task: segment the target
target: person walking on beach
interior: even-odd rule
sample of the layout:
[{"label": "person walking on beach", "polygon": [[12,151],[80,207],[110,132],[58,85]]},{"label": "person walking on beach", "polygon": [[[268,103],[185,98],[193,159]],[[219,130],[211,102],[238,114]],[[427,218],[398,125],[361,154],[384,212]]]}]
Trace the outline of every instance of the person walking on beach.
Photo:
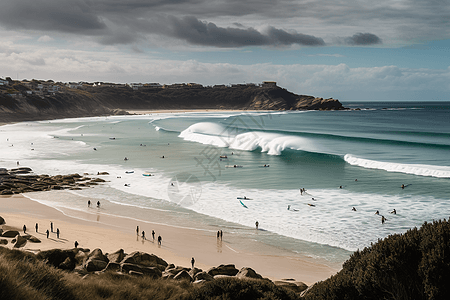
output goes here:
[{"label": "person walking on beach", "polygon": [[77,248],[79,244],[78,243],[76,240],[74,244],[75,246],[75,248]]},{"label": "person walking on beach", "polygon": [[60,231],[58,227],[56,231],[57,236],[58,240],[59,238]]},{"label": "person walking on beach", "polygon": [[223,236],[223,232],[224,231],[220,230],[220,240],[222,240]]},{"label": "person walking on beach", "polygon": [[47,238],[49,238],[49,230],[47,228],[46,233]]},{"label": "person walking on beach", "polygon": [[258,230],[259,222],[257,221],[256,220],[255,225],[257,230]]},{"label": "person walking on beach", "polygon": [[152,236],[153,242],[155,239],[155,233],[153,229],[152,231]]},{"label": "person walking on beach", "polygon": [[139,226],[137,226],[136,230],[136,234],[139,235]]},{"label": "person walking on beach", "polygon": [[100,208],[100,201],[97,201],[97,207]]},{"label": "person walking on beach", "polygon": [[145,231],[142,231],[142,239],[145,239]]},{"label": "person walking on beach", "polygon": [[162,239],[162,238],[159,234],[158,239],[158,245],[161,245]]},{"label": "person walking on beach", "polygon": [[23,231],[25,235],[26,232],[26,225],[23,225]]},{"label": "person walking on beach", "polygon": [[51,232],[53,232],[53,223],[51,221],[50,225],[51,229]]},{"label": "person walking on beach", "polygon": [[194,269],[194,266],[195,260],[193,256],[191,260],[192,269]]},{"label": "person walking on beach", "polygon": [[35,227],[36,232],[38,232],[38,222],[37,224],[36,222]]},{"label": "person walking on beach", "polygon": [[217,239],[221,238],[220,237],[220,231],[217,231]]},{"label": "person walking on beach", "polygon": [[91,205],[91,201],[89,199],[87,205],[88,203],[88,207],[92,206]]}]

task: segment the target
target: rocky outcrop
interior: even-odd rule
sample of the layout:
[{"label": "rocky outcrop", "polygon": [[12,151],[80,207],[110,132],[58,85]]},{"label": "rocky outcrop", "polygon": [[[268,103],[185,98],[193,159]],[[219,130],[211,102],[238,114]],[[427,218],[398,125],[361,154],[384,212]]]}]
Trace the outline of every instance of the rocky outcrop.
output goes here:
[{"label": "rocky outcrop", "polygon": [[212,276],[221,275],[234,276],[240,271],[234,267],[236,266],[232,264],[227,264],[229,265],[221,265],[217,267],[210,268],[207,272],[207,273]]},{"label": "rocky outcrop", "polygon": [[78,174],[60,175],[51,176],[47,175],[38,175],[32,174],[32,170],[30,168],[23,167],[4,171],[0,173],[0,195],[9,195],[28,192],[53,190],[60,189],[76,189],[88,187],[91,185],[96,185],[99,183],[105,182],[105,180],[100,178],[94,178],[84,177]]},{"label": "rocky outcrop", "polygon": [[200,85],[190,86],[186,85],[175,88],[166,88],[144,87],[134,90],[130,87],[124,86],[120,87],[102,86],[84,86],[82,90],[66,88],[62,83],[56,85],[60,87],[58,92],[41,95],[28,94],[29,88],[24,83],[17,81],[12,81],[9,86],[0,86],[0,120],[7,122],[13,122],[33,120],[45,120],[59,118],[81,117],[107,115],[116,115],[127,114],[123,109],[228,109],[271,110],[331,110],[344,109],[338,100],[317,98],[312,96],[297,95],[275,85],[241,85],[214,87],[204,87]]},{"label": "rocky outcrop", "polygon": [[263,277],[259,274],[255,272],[252,268],[247,267],[243,267],[236,275],[236,277],[241,278],[247,278],[262,279]]}]

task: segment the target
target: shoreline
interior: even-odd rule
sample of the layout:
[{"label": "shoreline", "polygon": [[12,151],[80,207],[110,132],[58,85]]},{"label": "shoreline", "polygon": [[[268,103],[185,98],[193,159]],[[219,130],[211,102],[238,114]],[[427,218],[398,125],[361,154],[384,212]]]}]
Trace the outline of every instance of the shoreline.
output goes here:
[{"label": "shoreline", "polygon": [[[129,218],[108,215],[106,212],[93,210],[95,213],[65,209],[65,212],[45,205],[19,194],[11,196],[0,196],[0,201],[2,209],[1,217],[5,218],[6,224],[2,228],[13,227],[22,233],[22,225],[27,225],[27,232],[41,239],[41,243],[28,243],[21,249],[35,252],[39,250],[47,250],[56,248],[65,249],[73,249],[75,240],[79,243],[79,247],[93,249],[100,248],[105,253],[112,253],[122,248],[127,254],[136,251],[140,251],[158,256],[170,263],[181,266],[189,266],[191,257],[195,257],[196,266],[205,270],[221,264],[233,264],[239,269],[243,267],[250,267],[263,276],[273,280],[291,278],[309,285],[318,281],[325,280],[339,271],[328,266],[311,261],[308,257],[264,254],[264,252],[273,253],[275,249],[267,249],[273,247],[253,240],[246,241],[250,243],[258,243],[259,254],[241,249],[233,243],[233,238],[224,235],[223,241],[217,240],[215,231],[209,230],[200,230],[146,222],[138,222]],[[53,229],[59,228],[61,233],[59,240],[54,231],[47,240],[45,230],[50,229],[50,222],[53,222]],[[155,239],[160,233],[163,239],[160,247],[151,237],[151,229],[156,231]],[[147,239],[140,238],[141,230],[145,230]],[[39,229],[36,234],[34,224],[39,223]],[[136,233],[136,226],[140,226],[139,237]]]}]

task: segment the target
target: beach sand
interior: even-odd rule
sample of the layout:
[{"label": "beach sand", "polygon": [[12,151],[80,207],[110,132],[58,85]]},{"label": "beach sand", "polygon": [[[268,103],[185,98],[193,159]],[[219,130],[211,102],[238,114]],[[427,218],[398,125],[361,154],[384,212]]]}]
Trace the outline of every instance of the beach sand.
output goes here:
[{"label": "beach sand", "polygon": [[[107,211],[93,209],[84,211],[73,211],[67,210],[63,212],[29,199],[21,195],[0,196],[0,216],[5,219],[6,224],[1,226],[4,230],[14,228],[23,234],[22,227],[26,225],[28,233],[40,239],[42,243],[34,243],[28,242],[23,249],[35,252],[54,248],[67,249],[73,248],[75,240],[79,243],[79,247],[93,249],[100,248],[105,253],[110,253],[122,249],[127,253],[138,251],[155,254],[168,262],[179,266],[190,267],[191,257],[195,257],[195,266],[204,270],[222,264],[233,264],[239,269],[243,267],[250,267],[263,276],[275,280],[290,278],[309,284],[326,279],[338,271],[328,266],[315,262],[312,258],[284,255],[282,249],[267,249],[272,247],[253,240],[248,240],[248,243],[259,243],[256,248],[261,250],[257,254],[240,249],[233,244],[233,239],[229,238],[224,234],[223,241],[217,240],[215,232],[183,228],[159,224],[138,223],[130,218],[124,218],[108,215]],[[156,241],[152,241],[151,230],[156,230],[155,238],[162,235],[162,245],[158,246]],[[145,240],[136,234],[136,226],[140,226],[139,235],[144,229],[147,235]],[[53,225],[53,231],[47,239],[45,231],[50,229],[51,221]],[[60,238],[56,236],[57,227],[60,231]],[[35,232],[35,223],[38,223],[38,233]],[[277,253],[269,255],[262,253]],[[13,247],[9,243],[7,247]]]}]

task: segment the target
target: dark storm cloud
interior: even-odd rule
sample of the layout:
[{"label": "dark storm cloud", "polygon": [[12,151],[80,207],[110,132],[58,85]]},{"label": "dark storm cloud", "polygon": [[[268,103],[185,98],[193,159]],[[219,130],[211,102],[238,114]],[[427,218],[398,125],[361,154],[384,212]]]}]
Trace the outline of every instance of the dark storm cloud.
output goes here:
[{"label": "dark storm cloud", "polygon": [[369,33],[358,33],[354,35],[353,36],[344,38],[344,43],[350,45],[372,45],[381,44],[382,40],[377,36],[373,34]]},{"label": "dark storm cloud", "polygon": [[215,24],[211,22],[203,22],[194,17],[186,17],[179,19],[174,17],[170,17],[171,27],[167,34],[177,38],[185,40],[190,43],[196,45],[212,46],[217,47],[233,47],[256,46],[268,46],[291,45],[296,44],[310,46],[321,46],[325,44],[322,39],[313,36],[301,34],[295,32],[291,33],[273,27],[269,27],[266,33],[260,32],[253,28],[248,28],[244,29],[240,28],[225,27],[219,27]]},{"label": "dark storm cloud", "polygon": [[74,33],[93,34],[106,28],[106,26],[98,15],[93,12],[92,6],[88,1],[76,0],[71,1],[63,0],[58,1],[52,0],[32,1],[34,0],[4,0],[0,5],[0,23],[8,28],[14,28],[35,30],[67,32]]}]

